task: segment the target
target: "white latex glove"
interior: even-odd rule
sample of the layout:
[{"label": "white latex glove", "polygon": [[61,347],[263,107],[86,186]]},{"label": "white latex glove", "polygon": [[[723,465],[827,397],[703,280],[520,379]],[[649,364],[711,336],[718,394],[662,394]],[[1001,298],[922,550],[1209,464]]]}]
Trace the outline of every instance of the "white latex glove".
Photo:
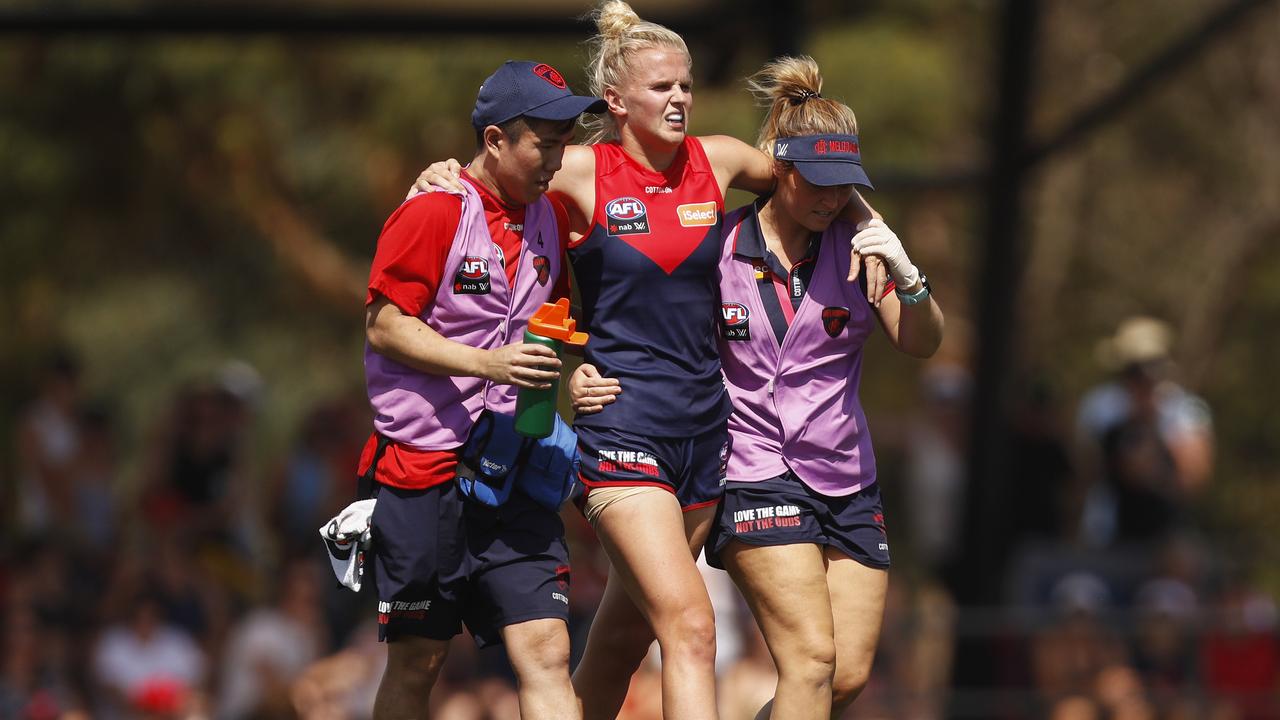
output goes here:
[{"label": "white latex glove", "polygon": [[376,499],[367,499],[351,503],[336,516],[320,528],[320,533],[326,540],[330,540],[340,545],[345,545],[356,540],[363,545],[368,545],[370,538],[370,530],[372,513],[375,507]]},{"label": "white latex glove", "polygon": [[876,219],[859,225],[859,232],[850,240],[853,250],[864,256],[873,255],[883,258],[898,289],[905,290],[913,287],[919,282],[920,274],[918,268],[910,261],[902,244],[894,232],[882,220]]},{"label": "white latex glove", "polygon": [[364,561],[364,551],[370,547],[372,539],[371,518],[377,500],[367,499],[352,503],[319,529],[327,551],[335,577],[343,585],[359,593],[362,584]]}]

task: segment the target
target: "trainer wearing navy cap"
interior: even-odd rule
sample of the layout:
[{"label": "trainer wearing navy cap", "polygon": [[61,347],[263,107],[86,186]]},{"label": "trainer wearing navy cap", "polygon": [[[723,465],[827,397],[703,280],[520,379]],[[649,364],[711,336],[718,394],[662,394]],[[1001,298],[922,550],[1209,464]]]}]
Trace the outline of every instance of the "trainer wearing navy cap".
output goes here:
[{"label": "trainer wearing navy cap", "polygon": [[862,166],[857,134],[815,134],[793,137],[777,138],[774,147],[774,155],[776,159],[790,162],[805,180],[816,186],[858,185],[874,190]]},{"label": "trainer wearing navy cap", "polygon": [[[607,106],[602,98],[573,95],[562,75],[550,65],[528,61],[507,61],[487,79],[480,89],[472,116],[472,126],[480,130],[489,125],[499,125],[518,116],[535,119],[557,121],[574,120],[584,112],[603,113]],[[536,82],[532,78],[539,78],[544,82]]]},{"label": "trainer wearing navy cap", "polygon": [[[819,95],[823,77],[811,57],[785,57],[769,63],[751,79],[750,88],[770,105],[757,146],[773,153],[775,192],[729,214],[719,266],[719,291],[724,310],[719,346],[725,383],[734,405],[729,427],[733,451],[727,462],[725,493],[705,548],[708,563],[728,570],[754,614],[779,673],[774,698],[756,717],[819,720],[841,717],[868,681],[885,607],[890,557],[871,436],[859,398],[864,346],[878,325],[899,352],[921,358],[933,355],[942,339],[944,315],[897,236],[878,218],[856,231],[839,216],[858,186],[871,188],[861,163],[855,114],[846,104]],[[870,302],[865,281],[855,281],[846,247],[848,237],[856,253],[882,257],[896,287]]]},{"label": "trainer wearing navy cap", "polygon": [[462,499],[455,479],[460,450],[483,410],[510,415],[518,387],[544,388],[559,374],[559,361],[550,349],[521,341],[530,316],[546,301],[569,296],[564,257],[569,225],[565,208],[544,195],[582,112],[603,112],[604,100],[573,95],[556,69],[538,62],[507,62],[480,87],[472,119],[478,145],[459,192],[426,194],[408,199],[388,220],[379,238],[366,297],[366,382],[376,425],[360,461],[361,473],[373,477],[376,501],[371,520],[373,575],[378,597],[379,635],[388,644],[388,660],[373,712],[378,720],[426,717],[430,693],[454,637],[465,625],[480,646],[504,643],[519,683],[520,714],[524,719],[581,718],[569,677],[568,600],[570,567],[560,515],[517,492],[498,509]]}]

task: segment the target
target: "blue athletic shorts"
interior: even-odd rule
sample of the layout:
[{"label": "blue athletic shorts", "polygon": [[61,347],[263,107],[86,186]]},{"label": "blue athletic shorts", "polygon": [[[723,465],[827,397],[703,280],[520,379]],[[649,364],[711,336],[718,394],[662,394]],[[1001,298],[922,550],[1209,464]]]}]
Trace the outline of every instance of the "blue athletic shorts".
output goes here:
[{"label": "blue athletic shorts", "polygon": [[712,567],[723,568],[720,555],[731,539],[753,546],[770,546],[794,544],[814,544],[831,546],[863,565],[885,569],[891,565],[878,483],[846,497],[829,497],[816,492],[789,472],[762,482],[728,482],[706,545],[707,561]]},{"label": "blue athletic shorts", "polygon": [[464,623],[480,647],[501,643],[501,627],[532,619],[558,618],[567,622],[570,569],[561,518],[518,492],[501,508],[494,509],[464,500],[453,481],[422,490],[409,490],[379,485],[373,519],[373,576],[379,600],[379,639],[386,641],[405,635],[447,640],[460,633]]},{"label": "blue athletic shorts", "polygon": [[584,495],[599,487],[636,486],[653,486],[663,488],[674,493],[682,508],[686,511],[715,504],[723,494],[727,461],[732,448],[726,424],[721,424],[714,429],[692,437],[662,438],[636,434],[613,428],[577,427],[580,456],[580,476],[585,488]]}]

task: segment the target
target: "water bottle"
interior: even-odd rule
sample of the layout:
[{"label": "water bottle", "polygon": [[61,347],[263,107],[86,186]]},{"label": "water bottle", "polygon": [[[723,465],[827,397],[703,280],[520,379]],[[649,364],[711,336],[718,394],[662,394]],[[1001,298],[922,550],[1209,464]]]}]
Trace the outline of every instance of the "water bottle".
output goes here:
[{"label": "water bottle", "polygon": [[[524,334],[524,342],[539,344],[552,349],[560,359],[564,343],[582,346],[587,342],[587,333],[575,332],[576,321],[569,316],[569,302],[567,298],[562,298],[555,303],[546,303],[533,315]],[[550,435],[554,426],[559,386],[559,377],[547,389],[518,388],[515,415],[515,429],[521,435],[532,438],[543,438]]]}]

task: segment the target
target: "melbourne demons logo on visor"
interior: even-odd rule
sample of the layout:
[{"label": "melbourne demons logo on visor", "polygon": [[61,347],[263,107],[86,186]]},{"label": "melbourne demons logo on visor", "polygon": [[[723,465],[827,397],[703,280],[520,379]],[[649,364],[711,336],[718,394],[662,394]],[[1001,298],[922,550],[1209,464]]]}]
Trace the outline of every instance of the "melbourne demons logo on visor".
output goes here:
[{"label": "melbourne demons logo on visor", "polygon": [[604,207],[607,220],[607,231],[609,236],[617,236],[635,234],[649,234],[649,225],[647,217],[647,209],[642,201],[633,197],[620,197],[608,201]]},{"label": "melbourne demons logo on visor", "polygon": [[561,74],[554,68],[546,64],[539,64],[534,67],[532,71],[537,75],[555,87],[562,90],[567,88],[566,82]]},{"label": "melbourne demons logo on visor", "polygon": [[488,261],[484,258],[477,256],[466,256],[462,261],[454,280],[453,288],[454,294],[488,294],[491,289],[491,284]]},{"label": "melbourne demons logo on visor", "polygon": [[821,314],[823,326],[828,335],[834,338],[842,332],[847,325],[850,318],[850,312],[847,308],[841,307],[825,307]]},{"label": "melbourne demons logo on visor", "polygon": [[533,267],[536,272],[536,277],[537,281],[540,286],[545,286],[549,279],[549,274],[550,268],[549,257],[539,255],[534,257],[533,262]]},{"label": "melbourne demons logo on visor", "polygon": [[722,302],[723,333],[726,340],[745,341],[750,339],[750,329],[749,322],[750,312],[743,304],[734,302]]}]

